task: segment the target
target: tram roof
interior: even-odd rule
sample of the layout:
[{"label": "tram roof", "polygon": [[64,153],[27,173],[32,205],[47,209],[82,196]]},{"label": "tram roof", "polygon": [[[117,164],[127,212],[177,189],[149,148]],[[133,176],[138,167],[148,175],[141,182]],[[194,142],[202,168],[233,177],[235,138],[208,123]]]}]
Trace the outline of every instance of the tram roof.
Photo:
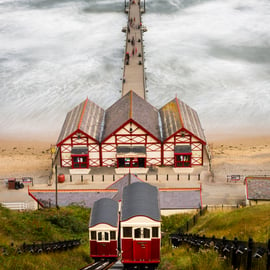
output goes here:
[{"label": "tram roof", "polygon": [[92,227],[98,224],[108,224],[114,227],[117,227],[118,221],[118,202],[108,198],[104,198],[97,200],[94,204],[91,213],[91,215],[89,225],[89,227]]},{"label": "tram roof", "polygon": [[137,216],[145,216],[157,221],[160,221],[160,216],[159,197],[157,188],[146,183],[140,182],[136,182],[129,185],[124,188],[122,202],[122,207],[121,220],[124,221],[130,218]]}]

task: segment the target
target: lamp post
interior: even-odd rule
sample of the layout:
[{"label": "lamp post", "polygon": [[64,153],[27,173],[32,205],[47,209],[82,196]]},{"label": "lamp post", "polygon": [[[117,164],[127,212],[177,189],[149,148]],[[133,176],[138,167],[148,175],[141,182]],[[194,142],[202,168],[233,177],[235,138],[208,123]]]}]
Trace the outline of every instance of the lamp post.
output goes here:
[{"label": "lamp post", "polygon": [[58,202],[58,191],[57,187],[58,189],[57,183],[58,185],[58,180],[57,169],[57,165],[55,165],[55,204],[57,209],[59,209]]}]

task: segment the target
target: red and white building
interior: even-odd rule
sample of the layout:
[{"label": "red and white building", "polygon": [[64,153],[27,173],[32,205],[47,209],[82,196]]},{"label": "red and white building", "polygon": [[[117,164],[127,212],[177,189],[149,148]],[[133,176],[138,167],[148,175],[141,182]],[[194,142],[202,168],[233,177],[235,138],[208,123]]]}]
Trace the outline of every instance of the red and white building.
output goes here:
[{"label": "red and white building", "polygon": [[162,165],[176,167],[185,167],[202,166],[208,163],[208,157],[206,141],[200,121],[196,111],[180,100],[176,98],[164,105],[159,111],[134,92],[130,91],[105,111],[94,103],[87,99],[68,113],[58,140],[57,145],[60,155],[60,163],[61,167],[77,168],[85,168],[102,166],[109,167],[124,167],[128,168],[158,166]]},{"label": "red and white building", "polygon": [[206,141],[202,127],[198,116],[195,110],[194,110],[186,104],[177,98],[175,98],[160,109],[160,113],[162,125],[163,143],[163,165],[167,166],[182,167],[192,167],[196,165],[203,166],[203,159],[206,145]]},{"label": "red and white building", "polygon": [[131,91],[106,110],[104,127],[101,145],[102,166],[127,167],[145,167],[162,164],[161,145],[161,140],[158,115],[158,110],[151,105],[132,91]]},{"label": "red and white building", "polygon": [[77,106],[67,114],[66,118],[57,142],[57,146],[60,151],[60,163],[61,167],[78,168],[86,168],[100,166],[100,145],[99,143],[104,115],[104,110],[87,98],[86,100]]}]

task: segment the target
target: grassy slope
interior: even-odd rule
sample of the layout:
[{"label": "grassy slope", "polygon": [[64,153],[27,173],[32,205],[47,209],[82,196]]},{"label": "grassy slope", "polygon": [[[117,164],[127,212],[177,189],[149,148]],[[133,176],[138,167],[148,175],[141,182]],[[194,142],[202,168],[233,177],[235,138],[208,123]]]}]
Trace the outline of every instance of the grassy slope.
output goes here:
[{"label": "grassy slope", "polygon": [[[210,237],[214,235],[218,238],[222,238],[224,236],[228,239],[233,239],[234,237],[238,237],[238,239],[247,241],[249,237],[252,237],[255,242],[266,242],[270,236],[270,205],[266,205],[264,206],[249,207],[227,212],[211,212],[200,218],[198,224],[189,232]],[[212,250],[202,250],[198,253],[193,252],[193,248],[183,247],[173,249],[169,244],[168,240],[164,238],[162,249],[162,260],[159,269],[168,269],[173,270],[186,269],[215,270],[230,269],[232,268],[219,259],[217,254]],[[174,226],[173,230],[166,230],[167,225],[163,221],[163,227],[165,231],[172,232],[176,230],[186,220],[186,216],[183,216],[183,220]],[[169,217],[169,225],[176,217]],[[176,218],[181,218],[181,215]]]},{"label": "grassy slope", "polygon": [[211,236],[215,235],[215,237],[220,238],[224,236],[228,239],[232,239],[236,237],[240,240],[247,241],[249,237],[252,237],[255,242],[262,242],[266,243],[270,237],[270,205],[262,205],[260,206],[256,206],[238,209],[233,211],[227,212],[216,212],[208,213],[207,215],[200,218],[198,224],[189,232],[193,233],[197,233],[201,235]]},{"label": "grassy slope", "polygon": [[[78,207],[72,207],[62,208],[58,211],[55,209],[50,209],[31,212],[27,212],[19,213],[0,207],[0,261],[1,269],[30,269],[28,270],[41,269],[47,270],[54,269],[78,269],[90,262],[89,254],[88,235],[88,225],[90,210]],[[59,241],[82,238],[83,245],[67,252],[60,252],[38,255],[22,254],[18,256],[15,252],[15,248],[20,246],[25,242],[30,245],[33,242],[46,242]],[[9,256],[4,256],[2,251],[3,247],[7,250]],[[14,248],[10,247],[13,242]]]}]

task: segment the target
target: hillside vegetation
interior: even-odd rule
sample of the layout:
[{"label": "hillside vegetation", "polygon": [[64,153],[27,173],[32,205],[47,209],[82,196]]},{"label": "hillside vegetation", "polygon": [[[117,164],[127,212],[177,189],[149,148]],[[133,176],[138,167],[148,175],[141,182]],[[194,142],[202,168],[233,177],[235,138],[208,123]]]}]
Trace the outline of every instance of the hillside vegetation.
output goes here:
[{"label": "hillside vegetation", "polygon": [[[270,237],[270,205],[266,205],[262,206],[256,206],[238,209],[224,212],[220,211],[211,212],[207,212],[205,216],[200,217],[197,224],[188,232],[211,237],[221,238],[224,236],[228,239],[234,239],[235,236],[240,240],[247,241],[249,237],[252,237],[255,242],[261,242],[266,243]],[[231,269],[231,266],[227,265],[225,261],[221,260],[216,252],[212,250],[201,250],[195,253],[193,249],[187,246],[180,247],[175,249],[171,247],[168,240],[164,236],[162,248],[162,260],[159,269],[164,269],[177,270],[181,269],[198,270],[222,270]],[[179,227],[184,224],[179,225],[176,222],[173,229],[172,227],[172,232],[176,232]],[[170,221],[168,226],[171,227],[171,221],[176,218],[179,219],[179,215],[169,217]],[[162,223],[164,231],[167,231],[167,221]],[[183,222],[188,217],[183,217]]]},{"label": "hillside vegetation", "polygon": [[[0,207],[0,261],[1,269],[25,269],[29,270],[46,269],[76,270],[91,262],[89,255],[88,232],[88,226],[90,209],[73,206],[59,209],[47,209],[31,212],[19,212],[13,211]],[[209,236],[215,235],[218,238],[225,236],[229,239],[233,239],[236,235],[240,240],[246,240],[251,237],[257,242],[266,242],[269,237],[270,227],[270,205],[266,205],[239,209],[227,212],[213,212],[207,213],[199,219],[198,224],[189,232]],[[211,270],[232,269],[225,262],[220,260],[217,253],[212,250],[202,250],[199,252],[194,252],[192,248],[186,247],[176,248],[172,248],[169,242],[169,234],[174,232],[181,226],[185,224],[187,220],[191,218],[192,214],[180,214],[167,217],[162,217],[162,230],[163,234],[161,254],[162,258],[159,269],[170,270],[190,269]],[[45,253],[38,255],[25,254],[17,255],[15,249],[24,243],[60,241],[79,238],[83,241],[81,246],[65,252]]]},{"label": "hillside vegetation", "polygon": [[[0,206],[0,261],[1,269],[14,269],[18,270],[23,269],[31,270],[40,269],[53,270],[58,269],[69,270],[78,269],[84,266],[90,262],[89,254],[88,233],[88,225],[90,213],[89,209],[74,206],[62,208],[60,210],[52,209],[45,209],[37,211],[21,212],[11,211]],[[65,252],[45,253],[39,255],[23,254],[17,255],[16,248],[21,246],[24,242],[27,244],[46,242],[52,242],[68,240],[81,239],[82,244],[77,248]]]}]

